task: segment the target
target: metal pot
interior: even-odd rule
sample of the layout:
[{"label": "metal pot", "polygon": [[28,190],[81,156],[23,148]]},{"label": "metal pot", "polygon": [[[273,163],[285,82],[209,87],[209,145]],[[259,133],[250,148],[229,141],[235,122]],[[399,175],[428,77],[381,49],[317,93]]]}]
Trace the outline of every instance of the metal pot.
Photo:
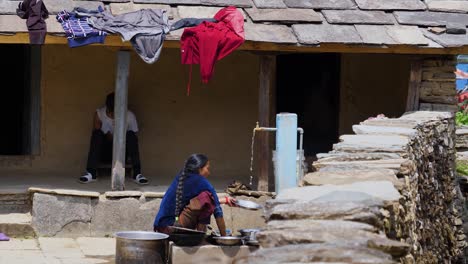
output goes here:
[{"label": "metal pot", "polygon": [[131,231],[126,232],[119,232],[115,234],[116,240],[116,257],[115,264],[153,264],[155,263],[160,264],[166,263],[168,247],[168,235],[155,232]]},{"label": "metal pot", "polygon": [[256,234],[261,231],[261,230],[257,228],[254,228],[250,229],[242,229],[238,230],[241,234],[242,237],[246,237],[247,239],[247,241],[257,241],[256,238]]},{"label": "metal pot", "polygon": [[241,245],[243,240],[243,238],[242,237],[228,236],[213,236],[212,238],[218,245],[231,246]]}]

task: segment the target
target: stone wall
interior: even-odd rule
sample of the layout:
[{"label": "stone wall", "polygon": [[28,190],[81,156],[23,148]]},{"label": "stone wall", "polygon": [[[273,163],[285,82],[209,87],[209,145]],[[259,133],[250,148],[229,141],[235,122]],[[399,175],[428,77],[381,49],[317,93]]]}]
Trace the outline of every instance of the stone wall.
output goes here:
[{"label": "stone wall", "polygon": [[456,84],[455,85],[456,78],[455,73],[457,61],[455,56],[441,56],[439,57],[433,57],[424,59],[422,63],[422,70],[421,85],[419,90],[420,106],[420,110],[425,111],[457,111]]},{"label": "stone wall", "polygon": [[235,263],[290,263],[294,262],[385,263],[456,263],[461,257],[466,244],[460,216],[462,208],[455,172],[455,126],[452,114],[439,112],[413,112],[396,119],[374,119],[365,121],[353,127],[356,135],[345,135],[340,138],[341,142],[334,145],[334,150],[326,154],[320,154],[314,165],[318,170],[305,176],[302,187],[289,189],[279,194],[276,200],[267,201],[266,210],[267,228],[257,235],[262,248],[248,257],[239,259]]},{"label": "stone wall", "polygon": [[[131,191],[99,193],[67,190],[52,190],[33,188],[29,190],[33,193],[32,212],[32,226],[38,236],[61,237],[69,237],[90,236],[103,237],[112,236],[119,231],[152,231],[154,218],[159,208],[164,193]],[[226,226],[235,233],[238,229],[263,227],[265,222],[261,212],[223,206],[223,210]],[[239,199],[251,200],[263,205],[268,198],[264,197],[257,198],[242,196],[233,196]],[[212,225],[216,228],[213,218]],[[226,194],[219,194],[221,198]]]}]

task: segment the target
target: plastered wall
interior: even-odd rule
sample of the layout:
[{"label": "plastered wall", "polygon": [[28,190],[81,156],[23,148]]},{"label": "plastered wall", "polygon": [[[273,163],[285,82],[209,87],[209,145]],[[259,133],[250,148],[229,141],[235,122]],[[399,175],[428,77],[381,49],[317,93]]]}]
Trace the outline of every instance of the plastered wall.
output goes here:
[{"label": "plastered wall", "polygon": [[[136,114],[140,128],[140,150],[144,174],[154,180],[156,184],[168,184],[183,165],[185,158],[193,152],[206,153],[212,161],[213,176],[226,181],[233,179],[248,179],[250,162],[250,149],[252,130],[257,119],[258,89],[258,57],[247,52],[236,52],[217,63],[214,76],[209,85],[201,85],[198,66],[193,66],[193,77],[190,97],[186,95],[186,87],[189,74],[189,67],[180,65],[179,49],[164,49],[160,60],[152,65],[145,64],[132,50],[129,84],[129,108]],[[97,46],[72,49],[61,45],[45,45],[42,51],[42,124],[41,155],[32,159],[28,158],[23,162],[17,158],[11,163],[3,161],[0,171],[32,173],[51,173],[68,177],[77,177],[84,171],[92,125],[92,119],[95,109],[103,105],[106,94],[114,89],[117,50],[113,48]]]}]

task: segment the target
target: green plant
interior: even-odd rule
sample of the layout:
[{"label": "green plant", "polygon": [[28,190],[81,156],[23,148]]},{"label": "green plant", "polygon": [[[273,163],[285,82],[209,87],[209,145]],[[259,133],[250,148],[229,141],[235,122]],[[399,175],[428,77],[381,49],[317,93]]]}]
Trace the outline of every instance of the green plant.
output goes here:
[{"label": "green plant", "polygon": [[456,171],[461,174],[466,175],[468,176],[468,163],[466,162],[464,162],[458,161],[456,165]]},{"label": "green plant", "polygon": [[460,111],[461,112],[457,112],[456,115],[455,119],[456,123],[457,126],[464,125],[468,125],[468,114]]}]

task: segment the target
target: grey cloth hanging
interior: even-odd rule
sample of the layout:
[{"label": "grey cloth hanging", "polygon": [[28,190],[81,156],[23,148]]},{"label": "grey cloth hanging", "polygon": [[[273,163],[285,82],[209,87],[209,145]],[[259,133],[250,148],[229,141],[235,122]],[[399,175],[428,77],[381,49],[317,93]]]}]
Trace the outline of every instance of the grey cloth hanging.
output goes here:
[{"label": "grey cloth hanging", "polygon": [[169,31],[169,24],[166,10],[160,9],[144,9],[115,16],[106,11],[102,13],[93,15],[88,20],[90,25],[95,28],[101,30],[111,33],[117,33],[121,35],[123,41],[131,41],[134,48],[137,53],[146,63],[151,64],[157,61],[161,52],[165,36]]}]

